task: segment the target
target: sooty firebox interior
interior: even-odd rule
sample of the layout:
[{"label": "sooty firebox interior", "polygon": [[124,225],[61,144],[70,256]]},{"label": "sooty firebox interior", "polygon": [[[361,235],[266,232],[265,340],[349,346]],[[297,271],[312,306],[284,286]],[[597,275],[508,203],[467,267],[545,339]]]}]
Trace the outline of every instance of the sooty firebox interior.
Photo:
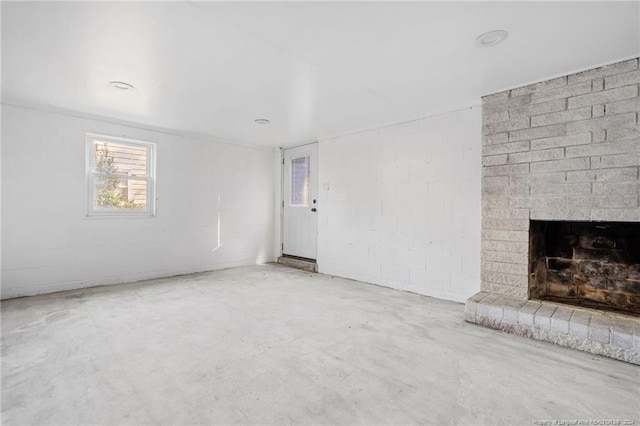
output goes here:
[{"label": "sooty firebox interior", "polygon": [[530,264],[529,293],[530,298],[548,300],[593,308],[616,311],[640,316],[640,223],[611,222],[531,221],[529,259]]}]

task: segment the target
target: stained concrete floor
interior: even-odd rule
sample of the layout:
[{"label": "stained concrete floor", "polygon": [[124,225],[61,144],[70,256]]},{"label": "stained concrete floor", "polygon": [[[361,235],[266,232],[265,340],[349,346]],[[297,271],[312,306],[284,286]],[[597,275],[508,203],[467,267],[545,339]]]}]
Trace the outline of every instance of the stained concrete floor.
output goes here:
[{"label": "stained concrete floor", "polygon": [[480,424],[531,425],[544,420],[633,420],[640,425],[640,367],[487,329],[463,322],[463,305],[338,278],[303,272],[276,265],[264,265],[131,284],[74,291],[2,302],[2,423],[9,425],[36,424],[453,424]]}]

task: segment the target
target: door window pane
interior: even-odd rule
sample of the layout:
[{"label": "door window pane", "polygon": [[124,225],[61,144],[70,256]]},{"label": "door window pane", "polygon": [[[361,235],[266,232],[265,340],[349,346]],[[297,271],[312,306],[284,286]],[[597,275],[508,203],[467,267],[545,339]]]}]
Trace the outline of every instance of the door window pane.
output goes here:
[{"label": "door window pane", "polygon": [[310,155],[292,159],[291,168],[291,191],[290,206],[309,206],[309,190],[310,168]]}]

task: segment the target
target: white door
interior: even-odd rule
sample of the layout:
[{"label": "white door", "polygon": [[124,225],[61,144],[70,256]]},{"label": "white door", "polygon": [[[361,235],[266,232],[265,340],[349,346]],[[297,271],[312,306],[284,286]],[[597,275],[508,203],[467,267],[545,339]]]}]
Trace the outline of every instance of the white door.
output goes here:
[{"label": "white door", "polygon": [[317,143],[284,150],[283,183],[283,254],[316,260],[317,248],[317,227],[318,223],[317,214]]}]

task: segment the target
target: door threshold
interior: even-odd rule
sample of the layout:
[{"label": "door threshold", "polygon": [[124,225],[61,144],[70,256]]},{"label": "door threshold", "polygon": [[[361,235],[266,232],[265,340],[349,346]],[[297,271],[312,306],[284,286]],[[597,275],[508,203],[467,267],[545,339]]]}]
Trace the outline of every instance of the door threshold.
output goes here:
[{"label": "door threshold", "polygon": [[281,257],[292,259],[300,260],[301,261],[315,263],[316,261],[316,259],[308,258],[294,255],[286,254],[282,254]]},{"label": "door threshold", "polygon": [[317,264],[315,259],[311,259],[289,255],[284,254],[278,258],[278,263],[286,266],[311,272],[317,272]]}]

